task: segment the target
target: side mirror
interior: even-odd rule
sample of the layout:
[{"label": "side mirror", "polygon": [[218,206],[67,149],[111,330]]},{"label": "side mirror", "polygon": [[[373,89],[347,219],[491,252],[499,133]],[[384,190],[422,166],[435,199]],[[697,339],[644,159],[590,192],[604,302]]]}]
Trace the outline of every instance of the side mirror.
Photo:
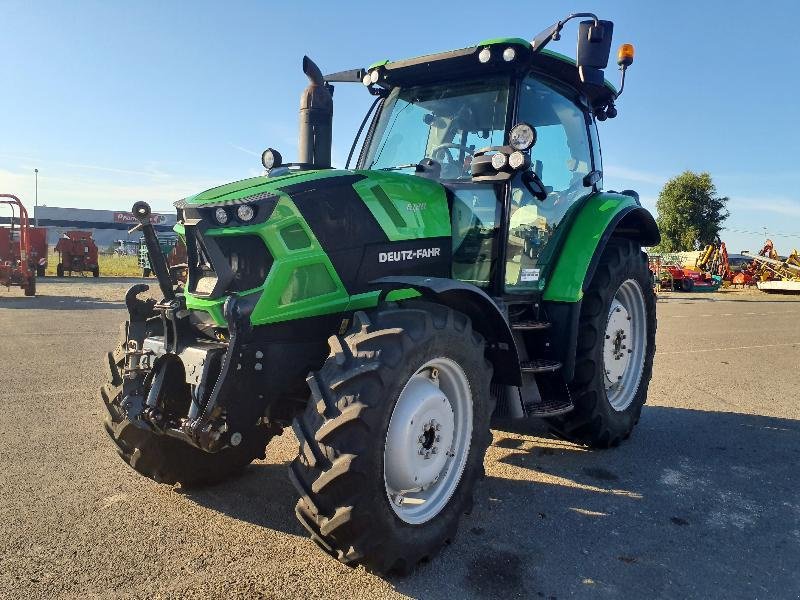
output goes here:
[{"label": "side mirror", "polygon": [[613,34],[613,22],[605,20],[587,20],[580,22],[578,34],[577,53],[577,63],[581,79],[585,83],[589,83],[597,85],[603,85],[603,76],[602,69],[607,68]]}]

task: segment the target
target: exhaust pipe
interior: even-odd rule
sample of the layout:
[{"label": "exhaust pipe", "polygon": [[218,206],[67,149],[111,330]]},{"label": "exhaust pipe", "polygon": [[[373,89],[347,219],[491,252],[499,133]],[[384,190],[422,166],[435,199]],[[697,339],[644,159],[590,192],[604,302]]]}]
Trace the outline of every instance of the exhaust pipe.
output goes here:
[{"label": "exhaust pipe", "polygon": [[331,168],[332,126],[333,109],[332,88],[324,82],[322,73],[317,65],[308,56],[303,57],[303,70],[309,79],[309,85],[302,93],[300,103],[299,154],[299,162],[310,165],[314,168]]}]

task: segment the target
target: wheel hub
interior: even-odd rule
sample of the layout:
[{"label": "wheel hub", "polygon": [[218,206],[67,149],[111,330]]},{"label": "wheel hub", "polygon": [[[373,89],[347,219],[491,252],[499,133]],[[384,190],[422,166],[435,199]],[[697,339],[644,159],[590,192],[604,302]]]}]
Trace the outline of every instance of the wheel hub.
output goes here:
[{"label": "wheel hub", "polygon": [[469,454],[472,432],[472,399],[468,379],[462,368],[453,360],[441,357],[426,362],[412,375],[401,392],[394,407],[386,435],[384,451],[384,477],[386,493],[392,508],[399,518],[408,524],[421,524],[433,518],[443,509],[457,488]]},{"label": "wheel hub", "polygon": [[454,418],[453,409],[447,397],[438,386],[438,379],[432,378],[430,372],[414,376],[408,383],[395,408],[386,440],[386,455],[385,472],[387,485],[397,492],[424,489],[439,479],[451,449],[454,430]]},{"label": "wheel hub", "polygon": [[616,298],[611,305],[605,336],[604,347],[604,361],[606,382],[608,387],[622,380],[628,365],[630,356],[633,352],[631,334],[631,318],[627,310]]}]

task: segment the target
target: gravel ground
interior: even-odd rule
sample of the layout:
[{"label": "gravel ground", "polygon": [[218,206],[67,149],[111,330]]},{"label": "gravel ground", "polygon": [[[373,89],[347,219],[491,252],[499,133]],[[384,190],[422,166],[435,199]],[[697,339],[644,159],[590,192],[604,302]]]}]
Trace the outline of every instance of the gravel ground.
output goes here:
[{"label": "gravel ground", "polygon": [[25,299],[19,289],[0,293],[0,598],[463,598],[621,598],[800,598],[800,468],[800,298],[748,292],[685,295],[663,294],[659,302],[658,352],[648,404],[633,438],[616,450],[594,452],[551,438],[538,422],[516,427],[514,431],[496,430],[486,461],[487,476],[477,490],[475,511],[463,519],[457,539],[435,559],[406,578],[379,578],[359,569],[350,569],[323,555],[293,518],[294,492],[284,472],[297,443],[289,431],[269,445],[267,460],[252,465],[242,477],[225,485],[189,491],[159,485],[138,476],[116,456],[100,425],[102,408],[97,398],[102,353],[113,345],[124,313],[122,297],[132,280],[98,279],[40,281],[39,298]]}]

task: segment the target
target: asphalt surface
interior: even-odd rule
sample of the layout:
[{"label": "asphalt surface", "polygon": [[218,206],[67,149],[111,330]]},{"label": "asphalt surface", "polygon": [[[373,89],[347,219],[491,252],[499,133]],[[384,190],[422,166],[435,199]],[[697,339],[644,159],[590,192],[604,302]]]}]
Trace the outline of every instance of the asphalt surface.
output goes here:
[{"label": "asphalt surface", "polygon": [[97,397],[102,353],[115,344],[127,280],[40,281],[38,298],[24,298],[20,289],[0,293],[0,598],[483,598],[800,598],[800,298],[740,292],[662,297],[659,302],[658,350],[648,403],[633,437],[620,448],[596,453],[552,438],[535,422],[512,432],[497,430],[486,460],[487,477],[478,487],[474,512],[463,519],[457,538],[439,556],[407,577],[379,578],[360,569],[347,568],[320,552],[293,517],[295,495],[284,468],[295,452],[295,440],[288,430],[269,446],[267,460],[252,465],[240,479],[216,487],[188,491],[160,485],[139,476],[117,457],[99,424],[103,410]]}]

